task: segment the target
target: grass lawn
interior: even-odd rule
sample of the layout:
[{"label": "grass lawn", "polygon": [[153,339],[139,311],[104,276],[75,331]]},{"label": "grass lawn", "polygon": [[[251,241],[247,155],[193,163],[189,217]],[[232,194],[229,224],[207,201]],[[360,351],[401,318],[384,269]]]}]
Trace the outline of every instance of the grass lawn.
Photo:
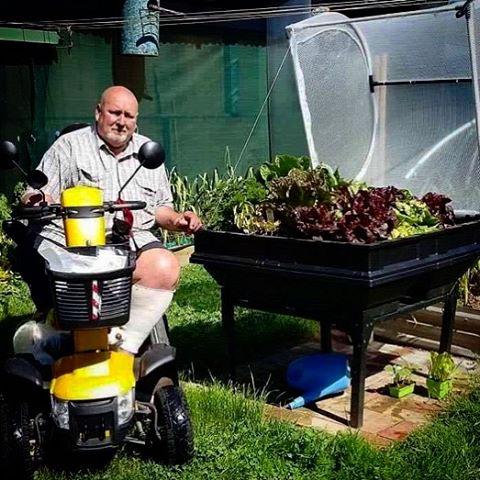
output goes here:
[{"label": "grass lawn", "polygon": [[[366,480],[385,479],[478,480],[480,476],[480,380],[473,379],[471,394],[452,400],[446,411],[428,426],[414,433],[404,441],[382,450],[376,449],[354,434],[332,435],[311,429],[302,429],[291,424],[265,418],[263,414],[263,400],[249,393],[235,392],[219,383],[211,382],[202,387],[186,384],[186,392],[195,428],[196,456],[190,464],[181,468],[168,468],[157,465],[131,451],[122,451],[106,470],[91,472],[87,471],[69,475],[57,472],[41,471],[37,477],[42,480],[84,479],[93,480],[107,479],[130,480],[177,479],[359,479]],[[182,281],[169,314],[172,342],[177,346],[181,368],[184,373],[202,379],[209,378],[203,374],[211,372],[215,376],[225,373],[226,355],[220,323],[219,289],[200,266],[190,266],[184,269]],[[238,331],[239,351],[244,361],[282,346],[298,343],[317,332],[317,325],[311,322],[254,312],[239,312]],[[16,321],[13,317],[0,322],[2,341]]]}]

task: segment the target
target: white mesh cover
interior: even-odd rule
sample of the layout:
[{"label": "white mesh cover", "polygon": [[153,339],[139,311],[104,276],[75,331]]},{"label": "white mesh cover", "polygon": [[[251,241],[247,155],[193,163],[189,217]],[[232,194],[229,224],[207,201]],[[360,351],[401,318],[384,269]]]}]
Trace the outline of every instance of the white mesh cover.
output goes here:
[{"label": "white mesh cover", "polygon": [[[395,185],[421,195],[429,191],[444,193],[454,200],[454,207],[480,209],[480,170],[469,44],[466,18],[456,18],[454,6],[444,8],[352,20],[339,14],[321,14],[288,27],[306,133],[311,157],[315,163],[323,161],[339,168],[343,176],[359,178],[373,185]],[[370,89],[369,74],[373,81],[382,84]]]},{"label": "white mesh cover", "polygon": [[[472,67],[472,76],[474,80],[474,93],[476,109],[476,122],[480,117],[480,86],[479,82],[480,76],[480,6],[480,0],[474,0],[468,7],[468,13],[467,17],[468,25],[468,30],[470,37],[470,48]],[[480,129],[477,129],[478,138],[480,143]]]}]

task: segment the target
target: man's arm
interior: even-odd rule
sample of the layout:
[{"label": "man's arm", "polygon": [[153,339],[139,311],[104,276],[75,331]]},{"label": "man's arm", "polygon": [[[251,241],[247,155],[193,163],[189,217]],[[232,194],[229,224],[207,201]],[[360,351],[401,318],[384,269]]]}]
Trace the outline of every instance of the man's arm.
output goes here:
[{"label": "man's arm", "polygon": [[188,211],[181,213],[176,212],[174,209],[168,206],[162,206],[157,208],[155,215],[155,221],[161,228],[172,231],[181,231],[188,234],[191,234],[197,231],[201,228],[202,224],[199,218],[194,212]]}]

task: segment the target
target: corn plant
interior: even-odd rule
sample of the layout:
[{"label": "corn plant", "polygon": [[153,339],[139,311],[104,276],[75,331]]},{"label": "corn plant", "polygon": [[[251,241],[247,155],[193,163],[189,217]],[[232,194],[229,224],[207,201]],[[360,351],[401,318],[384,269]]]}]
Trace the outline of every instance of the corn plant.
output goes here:
[{"label": "corn plant", "polygon": [[[241,190],[243,178],[236,175],[235,170],[229,163],[229,153],[227,148],[225,157],[226,165],[226,170],[225,174],[220,174],[218,169],[214,169],[210,174],[206,172],[198,175],[192,179],[182,175],[174,167],[169,173],[169,179],[173,195],[174,207],[177,211],[193,211],[201,218],[204,224],[210,227],[219,229],[226,222],[233,222],[233,212],[232,195]],[[187,243],[191,243],[191,238],[182,233],[162,231],[162,238],[166,246],[170,246]],[[255,176],[251,167],[247,172],[248,179]],[[234,197],[236,203],[238,198]]]},{"label": "corn plant", "polygon": [[469,269],[459,280],[459,298],[461,302],[465,305],[469,304],[472,296],[480,296],[480,262],[477,262],[474,266]]}]

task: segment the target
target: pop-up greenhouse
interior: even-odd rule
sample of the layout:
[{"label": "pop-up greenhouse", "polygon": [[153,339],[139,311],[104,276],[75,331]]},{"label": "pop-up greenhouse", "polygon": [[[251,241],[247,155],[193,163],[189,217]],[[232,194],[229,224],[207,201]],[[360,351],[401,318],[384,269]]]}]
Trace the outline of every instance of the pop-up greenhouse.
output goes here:
[{"label": "pop-up greenhouse", "polygon": [[324,12],[288,27],[303,117],[309,150],[314,164],[324,162],[338,167],[345,176],[360,179],[371,185],[395,185],[421,195],[429,191],[441,192],[451,198],[456,209],[478,209],[480,202],[480,172],[477,121],[480,105],[478,70],[480,32],[478,20],[480,0],[438,8],[366,18],[350,19],[338,13]]}]

